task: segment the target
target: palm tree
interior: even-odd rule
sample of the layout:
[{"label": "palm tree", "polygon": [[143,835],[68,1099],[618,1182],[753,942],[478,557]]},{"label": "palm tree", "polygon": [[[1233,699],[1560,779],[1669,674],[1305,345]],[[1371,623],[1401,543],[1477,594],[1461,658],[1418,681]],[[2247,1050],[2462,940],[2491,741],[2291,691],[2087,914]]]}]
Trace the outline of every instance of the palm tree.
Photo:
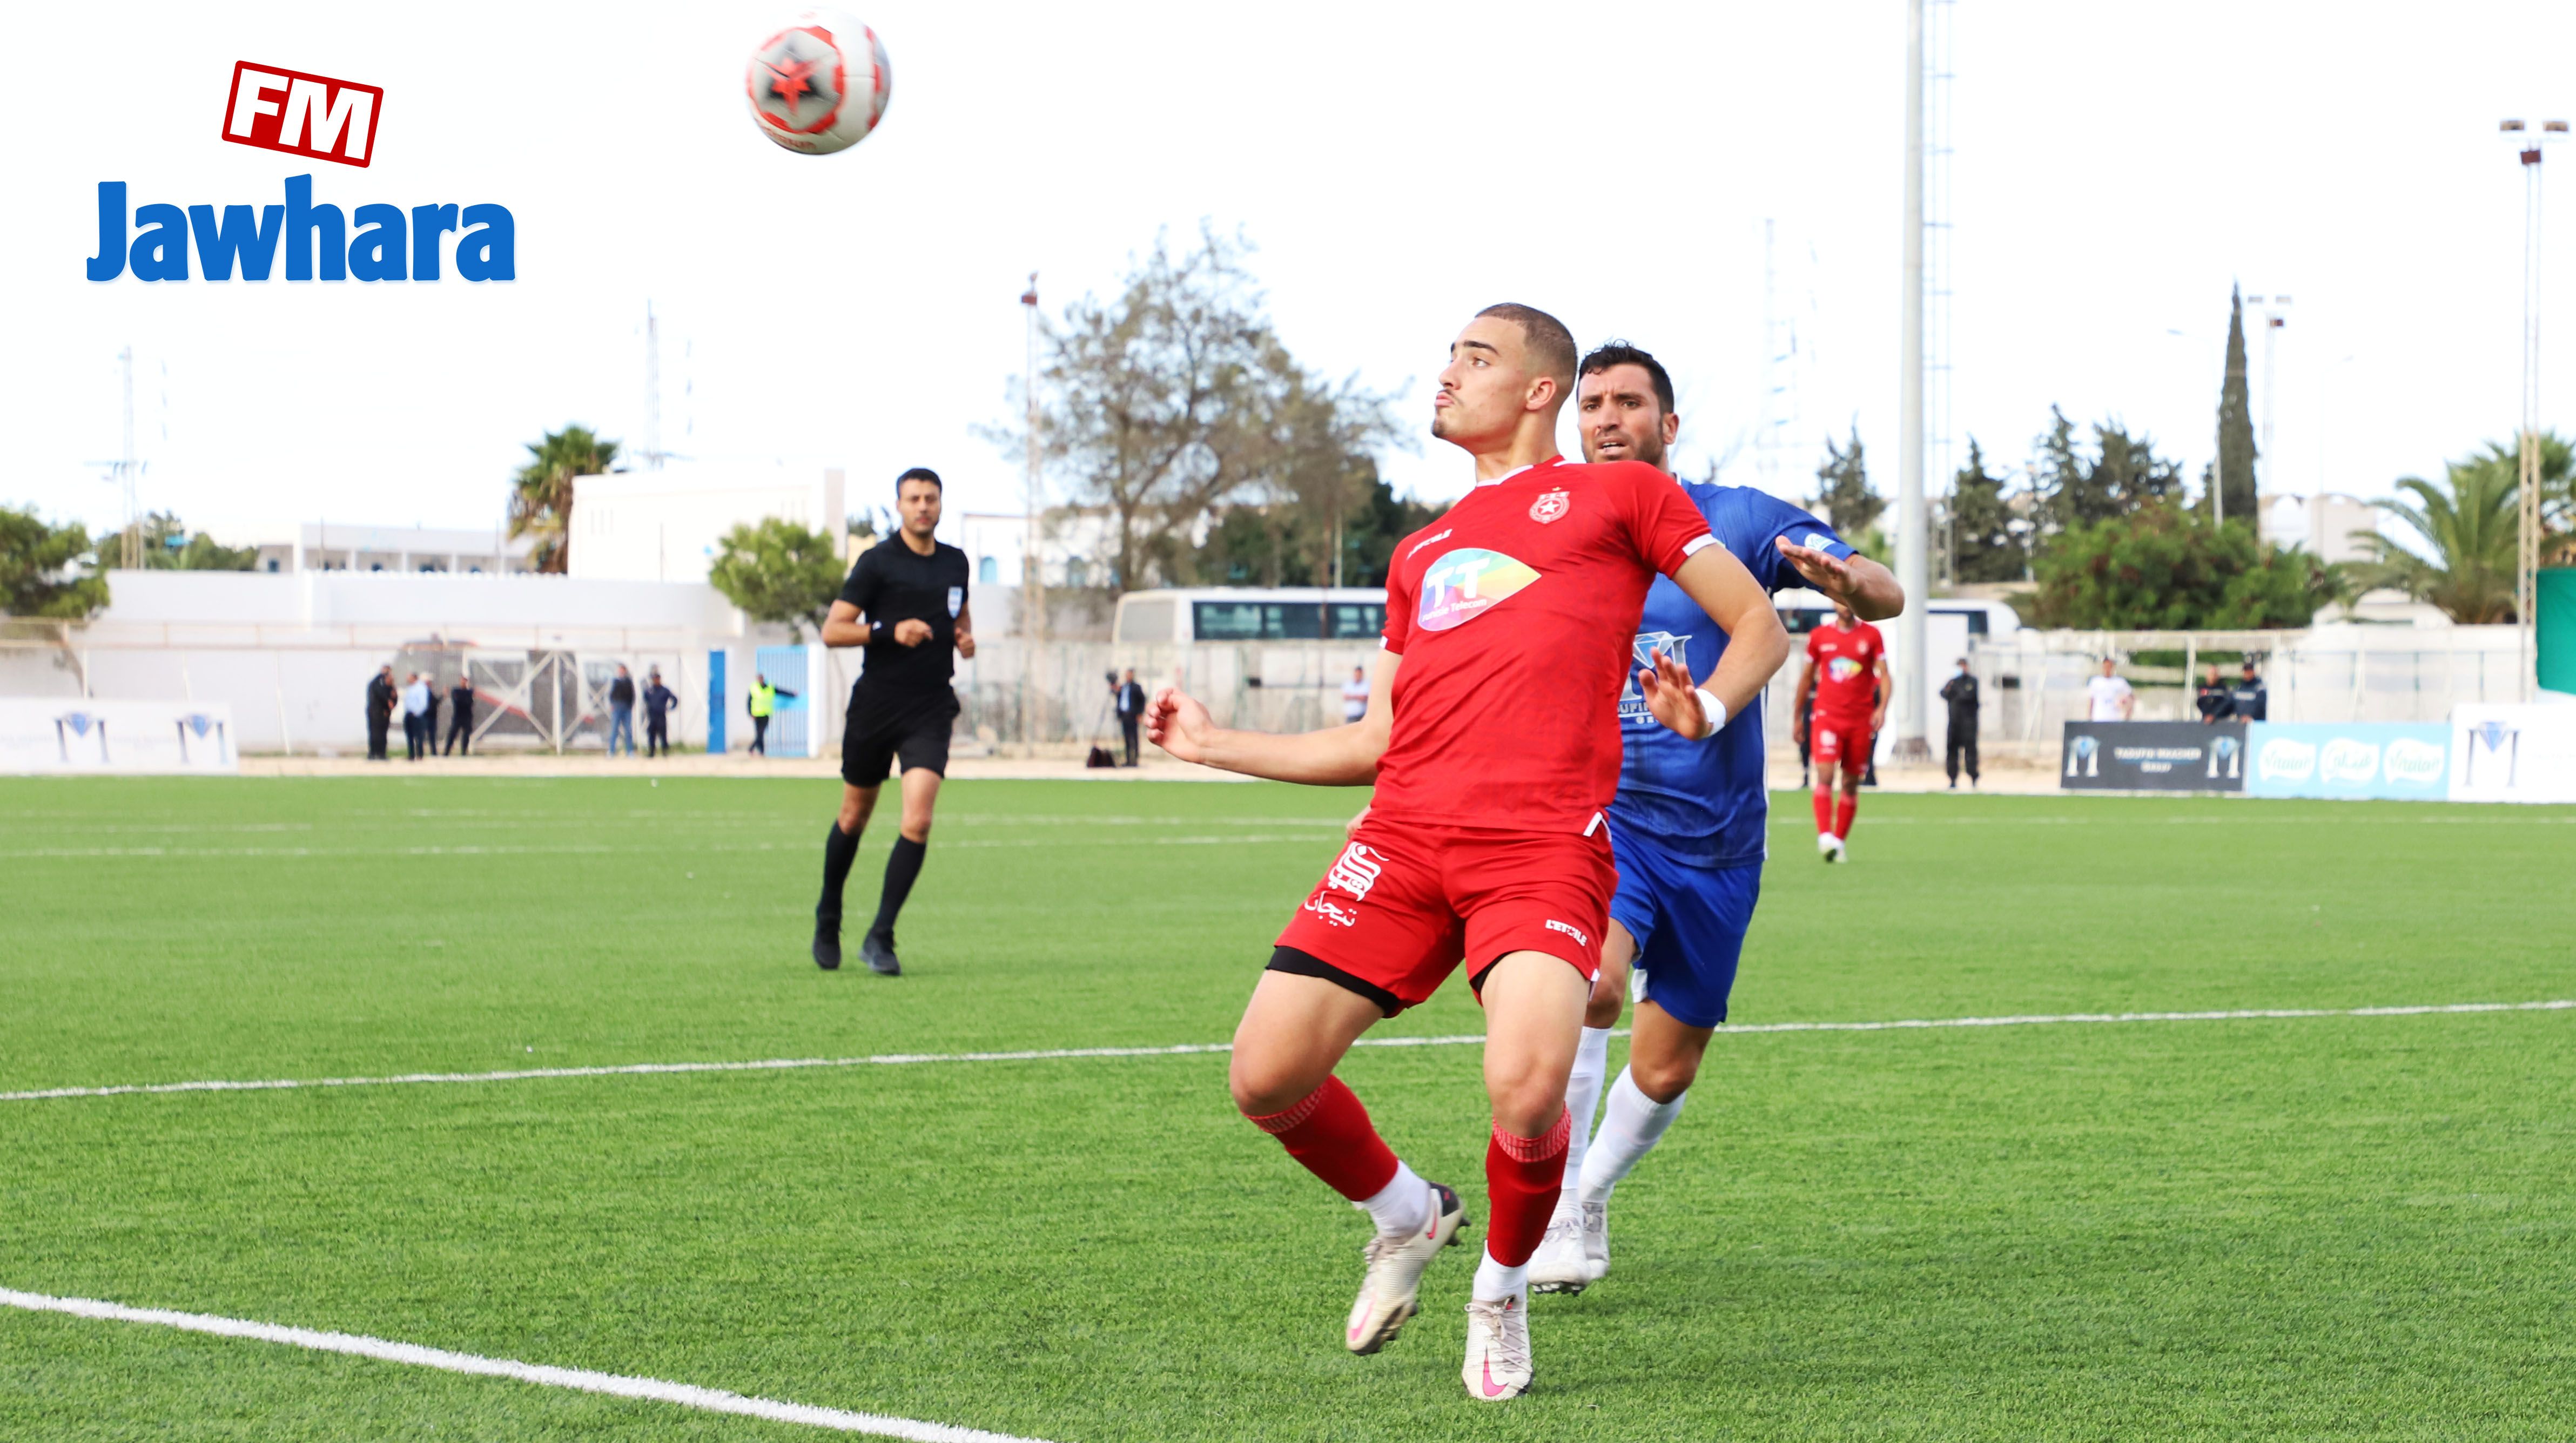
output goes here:
[{"label": "palm tree", "polygon": [[562,573],[567,569],[574,477],[605,474],[618,452],[619,442],[600,439],[587,427],[568,425],[560,432],[547,432],[540,442],[527,444],[533,459],[518,471],[509,505],[509,534],[536,537],[533,559],[540,572]]},{"label": "palm tree", "polygon": [[2518,483],[2516,452],[2490,444],[2485,453],[2448,465],[2446,488],[2415,477],[2401,478],[2395,485],[2416,499],[2377,501],[2379,507],[2406,524],[2424,544],[2422,554],[2373,531],[2356,531],[2352,536],[2369,555],[2348,568],[2355,592],[2387,587],[2433,604],[2459,624],[2505,623],[2515,620]]}]

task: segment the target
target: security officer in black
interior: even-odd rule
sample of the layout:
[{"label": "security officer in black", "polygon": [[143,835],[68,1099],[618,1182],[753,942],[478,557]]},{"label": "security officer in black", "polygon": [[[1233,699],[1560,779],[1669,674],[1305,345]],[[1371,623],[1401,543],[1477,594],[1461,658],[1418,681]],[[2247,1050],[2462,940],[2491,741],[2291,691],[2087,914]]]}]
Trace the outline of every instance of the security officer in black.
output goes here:
[{"label": "security officer in black", "polygon": [[1978,733],[1980,704],[1979,685],[1965,658],[1959,658],[1957,673],[1944,684],[1938,694],[1947,705],[1948,712],[1945,748],[1945,765],[1951,790],[1956,788],[1963,758],[1972,789],[1976,786],[1979,776]]},{"label": "security officer in black", "polygon": [[859,556],[821,630],[826,647],[864,646],[863,672],[853,689],[843,733],[843,805],[827,838],[823,891],[817,909],[811,956],[824,971],[838,968],[843,889],[861,836],[891,765],[900,760],[902,805],[899,833],[887,862],[879,911],[862,942],[862,956],[872,971],[885,976],[901,975],[893,941],[894,922],[921,868],[959,704],[951,687],[954,654],[971,659],[975,649],[967,597],[969,565],[962,550],[934,540],[944,496],[937,473],[917,466],[897,477],[897,534]]},{"label": "security officer in black", "polygon": [[2231,709],[2230,720],[2254,722],[2267,721],[2268,689],[2258,674],[2256,662],[2249,656],[2243,661],[2241,675],[2230,689]]}]

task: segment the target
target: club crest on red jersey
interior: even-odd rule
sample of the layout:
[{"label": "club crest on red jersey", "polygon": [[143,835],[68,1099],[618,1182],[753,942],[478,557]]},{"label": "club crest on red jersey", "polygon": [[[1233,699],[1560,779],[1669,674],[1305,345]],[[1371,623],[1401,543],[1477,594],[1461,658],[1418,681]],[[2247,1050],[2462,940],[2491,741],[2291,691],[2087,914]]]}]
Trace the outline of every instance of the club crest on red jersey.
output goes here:
[{"label": "club crest on red jersey", "polygon": [[1570,509],[1570,494],[1561,488],[1541,494],[1534,502],[1529,513],[1531,519],[1542,524],[1551,523],[1567,514]]}]

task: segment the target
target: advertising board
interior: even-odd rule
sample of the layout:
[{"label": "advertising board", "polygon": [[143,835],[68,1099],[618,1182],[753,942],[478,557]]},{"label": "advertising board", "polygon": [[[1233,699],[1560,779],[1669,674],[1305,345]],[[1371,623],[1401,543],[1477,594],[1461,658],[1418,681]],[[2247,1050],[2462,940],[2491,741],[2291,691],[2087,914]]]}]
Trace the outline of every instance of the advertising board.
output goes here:
[{"label": "advertising board", "polygon": [[2458,801],[2496,801],[2538,803],[2576,803],[2576,703],[2548,703],[2527,705],[2465,704],[2454,708],[2451,720],[2450,800]]},{"label": "advertising board", "polygon": [[2062,790],[2149,790],[2238,792],[2244,790],[2247,723],[2200,724],[2173,722],[2069,722],[2065,724],[2059,775]]},{"label": "advertising board", "polygon": [[2351,799],[2443,800],[2449,795],[2451,728],[2437,723],[2253,723],[2247,743],[2251,759],[2245,789],[2252,796]]},{"label": "advertising board", "polygon": [[147,773],[233,773],[238,771],[229,708],[219,703],[108,701],[73,698],[0,698],[0,774]]}]

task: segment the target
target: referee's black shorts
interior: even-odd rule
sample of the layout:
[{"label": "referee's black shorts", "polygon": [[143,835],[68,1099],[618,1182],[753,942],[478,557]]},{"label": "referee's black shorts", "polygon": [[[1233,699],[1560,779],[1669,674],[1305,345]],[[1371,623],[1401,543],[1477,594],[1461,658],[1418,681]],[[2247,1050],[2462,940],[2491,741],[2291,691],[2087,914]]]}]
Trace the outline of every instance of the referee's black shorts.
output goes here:
[{"label": "referee's black shorts", "polygon": [[930,697],[884,697],[860,687],[853,690],[844,725],[842,772],[846,784],[863,788],[881,785],[898,759],[904,771],[923,767],[944,777],[953,729],[961,708],[952,690],[943,687]]}]

